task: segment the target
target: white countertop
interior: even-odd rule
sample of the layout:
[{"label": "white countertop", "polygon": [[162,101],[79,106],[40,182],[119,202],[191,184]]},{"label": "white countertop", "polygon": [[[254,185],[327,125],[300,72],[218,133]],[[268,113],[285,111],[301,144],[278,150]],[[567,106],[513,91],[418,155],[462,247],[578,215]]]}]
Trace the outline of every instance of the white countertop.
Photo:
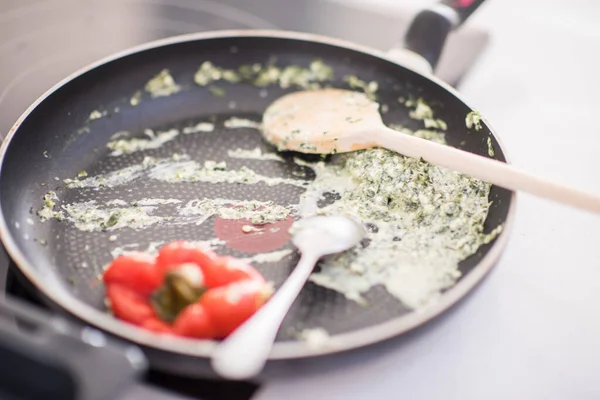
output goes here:
[{"label": "white countertop", "polygon": [[[494,271],[472,294],[448,313],[423,328],[395,340],[327,360],[307,370],[308,364],[293,364],[299,376],[270,382],[255,398],[262,400],[327,399],[429,400],[532,399],[600,399],[600,381],[596,379],[600,364],[600,217],[525,195],[519,195],[515,227],[504,256]],[[600,108],[600,24],[600,2],[596,0],[490,0],[466,23],[487,26],[492,36],[491,43],[461,88],[467,100],[482,111],[499,134],[513,163],[529,170],[600,193],[600,127],[596,123]],[[396,0],[380,0],[369,3],[391,6],[408,2]]]}]

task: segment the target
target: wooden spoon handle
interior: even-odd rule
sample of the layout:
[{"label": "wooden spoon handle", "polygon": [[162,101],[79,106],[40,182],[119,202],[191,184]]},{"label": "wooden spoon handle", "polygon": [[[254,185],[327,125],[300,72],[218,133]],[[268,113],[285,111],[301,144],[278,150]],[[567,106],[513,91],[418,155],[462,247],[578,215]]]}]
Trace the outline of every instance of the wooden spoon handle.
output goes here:
[{"label": "wooden spoon handle", "polygon": [[600,196],[532,175],[506,163],[426,140],[393,130],[389,128],[384,128],[379,133],[378,145],[412,158],[422,158],[432,164],[450,169],[513,191],[521,191],[596,213],[600,213]]}]

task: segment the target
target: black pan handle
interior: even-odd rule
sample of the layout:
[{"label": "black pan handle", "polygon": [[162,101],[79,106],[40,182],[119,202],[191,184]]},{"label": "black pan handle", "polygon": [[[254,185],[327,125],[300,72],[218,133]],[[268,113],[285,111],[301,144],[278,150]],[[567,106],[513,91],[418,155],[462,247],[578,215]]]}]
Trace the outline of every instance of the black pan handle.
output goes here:
[{"label": "black pan handle", "polygon": [[44,399],[79,400],[100,400],[111,399],[134,382],[140,375],[146,371],[147,361],[141,350],[129,344],[115,340],[92,328],[78,325],[43,311],[18,300],[0,296],[0,387],[0,399],[35,400]]},{"label": "black pan handle", "polygon": [[404,44],[404,48],[420,55],[435,69],[438,62],[447,38],[450,32],[463,24],[467,19],[485,0],[442,0],[432,6],[419,12],[413,20],[405,36]]}]

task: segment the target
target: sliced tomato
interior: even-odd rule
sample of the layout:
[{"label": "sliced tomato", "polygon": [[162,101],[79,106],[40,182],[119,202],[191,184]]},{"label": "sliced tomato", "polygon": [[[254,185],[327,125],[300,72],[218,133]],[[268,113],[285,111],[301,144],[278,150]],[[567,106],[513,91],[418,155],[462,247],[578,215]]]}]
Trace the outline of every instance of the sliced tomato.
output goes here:
[{"label": "sliced tomato", "polygon": [[137,252],[119,256],[114,260],[103,274],[103,279],[106,285],[117,284],[128,287],[141,295],[146,296],[158,288],[163,283],[163,273],[156,267],[154,257],[144,253]]},{"label": "sliced tomato", "polygon": [[210,288],[214,288],[245,280],[250,280],[264,283],[265,281],[260,273],[250,265],[236,258],[228,256],[217,257],[214,262],[203,267],[205,285]]},{"label": "sliced tomato", "polygon": [[141,324],[141,327],[147,329],[156,333],[167,334],[173,334],[173,330],[172,327],[163,321],[155,317],[151,317],[153,318],[148,319]]},{"label": "sliced tomato", "polygon": [[173,325],[173,332],[178,335],[192,338],[205,339],[213,338],[216,332],[212,320],[204,307],[197,302],[186,307],[178,316]]},{"label": "sliced tomato", "polygon": [[202,297],[200,302],[205,308],[213,322],[217,330],[218,337],[224,337],[228,335],[236,329],[256,312],[268,299],[272,295],[273,291],[270,285],[262,281],[254,280],[246,280],[208,290]]},{"label": "sliced tomato", "polygon": [[159,253],[157,259],[157,264],[163,272],[167,272],[181,264],[194,263],[204,269],[204,267],[212,264],[218,257],[214,252],[208,249],[204,249],[184,241],[176,241],[169,243],[159,249]]},{"label": "sliced tomato", "polygon": [[132,289],[122,285],[114,283],[106,286],[106,295],[109,301],[112,312],[118,318],[136,325],[141,325],[147,320],[156,316],[148,300]]}]

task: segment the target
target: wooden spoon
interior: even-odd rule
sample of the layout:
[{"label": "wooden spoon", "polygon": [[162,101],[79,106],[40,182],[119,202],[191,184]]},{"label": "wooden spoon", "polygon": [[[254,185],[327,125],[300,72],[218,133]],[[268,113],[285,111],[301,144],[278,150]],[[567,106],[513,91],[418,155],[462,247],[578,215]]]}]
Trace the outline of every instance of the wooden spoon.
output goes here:
[{"label": "wooden spoon", "polygon": [[379,105],[369,99],[362,93],[338,89],[322,89],[316,90],[295,92],[282,96],[271,104],[264,113],[262,130],[265,138],[280,149],[306,153],[325,154],[348,152],[374,147],[382,147],[413,158],[421,158],[432,164],[447,168],[513,191],[521,191],[600,214],[600,196],[573,188],[524,172],[509,164],[399,132],[385,126],[378,111]]}]

